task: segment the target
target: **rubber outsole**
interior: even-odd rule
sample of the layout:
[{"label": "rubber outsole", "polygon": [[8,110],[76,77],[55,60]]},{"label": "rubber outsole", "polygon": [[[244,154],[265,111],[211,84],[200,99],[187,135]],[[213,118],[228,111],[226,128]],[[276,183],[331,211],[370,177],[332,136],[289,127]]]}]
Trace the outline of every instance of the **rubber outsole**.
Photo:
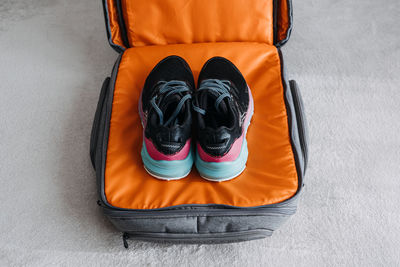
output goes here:
[{"label": "rubber outsole", "polygon": [[149,174],[155,178],[162,180],[169,181],[179,180],[184,178],[189,174],[191,170],[187,173],[184,175],[180,177],[175,177],[171,178],[160,176],[151,172],[151,171],[147,169],[145,165],[144,164],[144,168],[148,174]]}]

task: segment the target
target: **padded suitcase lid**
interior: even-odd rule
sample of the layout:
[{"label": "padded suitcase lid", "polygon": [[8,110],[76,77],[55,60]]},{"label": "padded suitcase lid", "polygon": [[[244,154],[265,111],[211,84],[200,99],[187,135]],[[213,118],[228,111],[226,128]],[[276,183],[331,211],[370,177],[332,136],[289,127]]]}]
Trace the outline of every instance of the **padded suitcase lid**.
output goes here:
[{"label": "padded suitcase lid", "polygon": [[107,34],[111,46],[119,52],[131,47],[154,45],[183,44],[213,42],[255,42],[281,46],[289,39],[292,26],[292,10],[291,0],[103,0]]}]

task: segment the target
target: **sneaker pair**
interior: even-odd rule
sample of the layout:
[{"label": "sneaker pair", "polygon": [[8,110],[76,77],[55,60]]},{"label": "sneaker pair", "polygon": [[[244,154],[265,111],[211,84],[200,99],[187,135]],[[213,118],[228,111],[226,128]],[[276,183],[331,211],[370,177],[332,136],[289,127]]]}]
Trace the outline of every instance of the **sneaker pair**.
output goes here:
[{"label": "sneaker pair", "polygon": [[[195,84],[192,72],[188,64],[183,58],[176,56],[169,56],[158,63],[146,79],[139,102],[139,112],[143,127],[143,143],[141,154],[144,166],[148,173],[159,179],[166,180],[175,180],[183,178],[189,174],[194,162],[198,171],[203,178],[212,181],[226,181],[236,177],[245,170],[248,154],[246,134],[253,111],[253,101],[250,90],[243,76],[233,63],[223,57],[214,57],[207,61],[200,72],[198,82],[199,87],[195,91]],[[192,145],[192,124],[196,134],[196,153]]]}]

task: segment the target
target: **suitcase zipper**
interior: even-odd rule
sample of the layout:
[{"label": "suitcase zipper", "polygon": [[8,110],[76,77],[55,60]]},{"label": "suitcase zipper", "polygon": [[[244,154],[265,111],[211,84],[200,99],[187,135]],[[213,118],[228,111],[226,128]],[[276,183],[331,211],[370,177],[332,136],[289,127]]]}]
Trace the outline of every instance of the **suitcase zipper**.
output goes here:
[{"label": "suitcase zipper", "polygon": [[123,241],[123,244],[126,249],[130,248],[129,247],[129,243],[128,245],[127,239],[129,239],[129,237],[130,237],[128,233],[124,232],[122,237]]},{"label": "suitcase zipper", "polygon": [[198,210],[194,209],[192,210],[186,209],[174,210],[172,209],[168,210],[146,211],[139,211],[129,210],[123,211],[119,210],[115,210],[102,206],[105,214],[111,218],[122,218],[126,219],[131,216],[133,216],[137,219],[141,218],[162,217],[169,217],[192,216],[245,216],[249,215],[256,216],[281,215],[288,216],[293,215],[296,211],[296,207],[262,208],[256,208],[249,210],[238,209],[218,210],[209,209],[205,210]]},{"label": "suitcase zipper", "polygon": [[277,43],[278,35],[278,14],[279,4],[278,0],[273,0],[273,44],[275,45]]}]

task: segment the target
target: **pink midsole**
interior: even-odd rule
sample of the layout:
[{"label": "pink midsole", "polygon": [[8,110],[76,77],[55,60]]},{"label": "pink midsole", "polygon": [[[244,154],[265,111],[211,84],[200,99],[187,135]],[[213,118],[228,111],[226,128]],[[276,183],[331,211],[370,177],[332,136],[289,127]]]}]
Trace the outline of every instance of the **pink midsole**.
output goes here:
[{"label": "pink midsole", "polygon": [[186,159],[190,151],[191,143],[191,139],[188,140],[185,145],[180,151],[175,154],[171,155],[166,155],[157,150],[152,141],[147,138],[144,137],[144,143],[146,147],[148,153],[152,159],[157,160],[173,161],[178,160],[182,160]]},{"label": "pink midsole", "polygon": [[[199,143],[197,143],[197,150],[198,154],[203,161],[208,162],[222,162],[233,161],[237,159],[240,154],[242,147],[243,141],[245,137],[247,130],[247,129],[248,128],[244,129],[243,133],[240,138],[237,139],[233,144],[229,152],[223,156],[221,157],[214,157],[205,152],[201,147]],[[250,88],[248,88],[249,92],[249,106],[247,112],[246,118],[244,124],[247,128],[249,125],[249,121],[252,115],[251,112],[252,111],[254,107],[254,103],[252,95]]]}]

